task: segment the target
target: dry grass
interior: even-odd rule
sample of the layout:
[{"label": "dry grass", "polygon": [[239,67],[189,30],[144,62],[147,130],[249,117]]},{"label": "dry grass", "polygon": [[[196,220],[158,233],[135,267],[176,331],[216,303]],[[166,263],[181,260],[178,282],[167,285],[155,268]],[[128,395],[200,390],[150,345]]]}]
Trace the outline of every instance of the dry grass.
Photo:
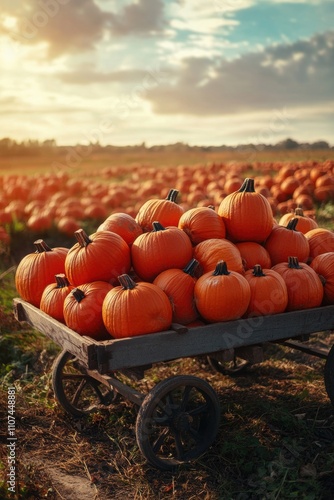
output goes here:
[{"label": "dry grass", "polygon": [[219,163],[240,162],[246,163],[253,162],[278,162],[285,161],[290,162],[309,161],[316,160],[321,162],[330,159],[334,159],[334,150],[304,150],[300,149],[292,150],[264,151],[259,149],[254,152],[244,151],[225,151],[221,152],[195,151],[158,151],[154,152],[146,151],[133,152],[129,151],[102,154],[102,153],[79,157],[77,161],[68,162],[68,153],[52,157],[48,156],[24,157],[0,157],[0,175],[17,174],[33,175],[51,172],[57,172],[57,164],[71,175],[85,175],[85,172],[91,173],[93,163],[95,173],[106,167],[115,166],[127,166],[144,165],[162,168],[181,165],[187,165],[206,164],[215,162]]},{"label": "dry grass", "polygon": [[[64,495],[64,479],[74,483],[79,477],[92,498],[107,500],[122,499],[259,499],[290,498],[329,499],[334,486],[334,416],[322,380],[323,361],[276,345],[268,345],[264,362],[253,366],[235,378],[227,377],[212,371],[204,358],[178,360],[154,366],[138,384],[138,389],[146,391],[158,381],[175,374],[192,374],[207,380],[217,391],[221,403],[222,417],[219,434],[214,444],[203,457],[173,473],[158,471],[147,465],[137,447],[135,433],[136,408],[124,399],[82,420],[77,420],[67,416],[54,400],[50,384],[51,363],[55,355],[55,346],[45,344],[38,334],[33,341],[34,355],[24,367],[18,364],[4,382],[13,377],[17,390],[17,425],[20,498],[65,498],[71,500],[78,498],[78,490]],[[313,339],[317,344],[330,345],[334,342],[334,335],[322,334]],[[1,391],[1,420],[5,423],[6,393]],[[28,339],[29,332],[20,333],[27,338],[21,344],[22,351]],[[2,458],[4,464],[6,459],[4,451]],[[3,499],[4,490],[0,490]]]}]

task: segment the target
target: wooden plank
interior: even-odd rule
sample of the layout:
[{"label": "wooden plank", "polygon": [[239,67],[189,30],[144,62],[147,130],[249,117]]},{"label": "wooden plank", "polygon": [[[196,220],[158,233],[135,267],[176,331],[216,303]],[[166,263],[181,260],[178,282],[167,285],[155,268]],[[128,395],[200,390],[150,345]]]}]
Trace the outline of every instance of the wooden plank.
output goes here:
[{"label": "wooden plank", "polygon": [[64,349],[70,352],[79,358],[87,368],[93,369],[97,367],[96,348],[97,342],[90,338],[81,336],[63,324],[59,322],[34,306],[20,299],[14,299],[14,314],[17,320],[21,322],[26,322],[36,329],[43,333]]},{"label": "wooden plank", "polygon": [[94,370],[87,370],[88,375],[99,381],[108,387],[109,389],[112,388],[123,396],[130,401],[139,406],[140,406],[142,402],[146,395],[140,392],[117,379],[113,376],[101,375],[98,371]]},{"label": "wooden plank", "polygon": [[103,371],[110,371],[152,363],[167,361],[179,358],[195,356],[249,345],[260,344],[264,342],[292,338],[299,335],[334,329],[334,305],[305,310],[289,312],[270,316],[264,316],[207,325],[190,329],[187,333],[180,335],[172,331],[168,331],[136,337],[104,342],[104,346],[97,346],[98,351],[103,348],[100,359],[104,361]]},{"label": "wooden plank", "polygon": [[186,357],[201,355],[245,346],[286,339],[317,332],[334,329],[334,306],[328,306],[285,313],[269,316],[263,316],[207,325],[190,329],[186,332],[182,328],[182,334],[172,330],[129,338],[98,342],[87,337],[83,337],[52,318],[33,306],[20,299],[14,299],[14,303],[16,316],[19,321],[26,321],[67,350],[78,357],[88,369],[97,369],[101,374],[123,369],[146,365]]}]

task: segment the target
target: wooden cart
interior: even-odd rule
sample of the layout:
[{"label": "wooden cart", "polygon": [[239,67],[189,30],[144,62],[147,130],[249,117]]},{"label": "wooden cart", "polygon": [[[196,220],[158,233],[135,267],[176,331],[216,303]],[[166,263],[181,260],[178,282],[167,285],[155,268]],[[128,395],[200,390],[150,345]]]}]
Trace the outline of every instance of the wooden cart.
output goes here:
[{"label": "wooden cart", "polygon": [[[249,362],[254,363],[262,360],[262,346],[269,342],[277,342],[325,359],[324,382],[329,398],[334,406],[334,344],[330,350],[309,347],[306,341],[312,334],[334,329],[334,305],[267,316],[211,324],[190,329],[179,325],[172,325],[172,330],[130,338],[102,341],[96,341],[88,337],[83,337],[30,304],[20,299],[14,299],[14,309],[17,320],[28,323],[51,339],[63,349],[53,364],[52,380],[55,397],[65,411],[75,417],[81,417],[99,408],[111,405],[119,393],[139,407],[136,423],[136,437],[139,448],[148,462],[155,467],[168,470],[180,464],[194,460],[204,453],[217,437],[220,421],[220,404],[216,393],[208,382],[198,377],[187,375],[176,375],[161,381],[145,395],[121,380],[123,375],[140,380],[147,369],[155,363],[168,361],[186,357],[206,356],[212,367],[223,373],[232,373],[241,369]],[[232,362],[232,366],[226,368],[226,362]]]}]

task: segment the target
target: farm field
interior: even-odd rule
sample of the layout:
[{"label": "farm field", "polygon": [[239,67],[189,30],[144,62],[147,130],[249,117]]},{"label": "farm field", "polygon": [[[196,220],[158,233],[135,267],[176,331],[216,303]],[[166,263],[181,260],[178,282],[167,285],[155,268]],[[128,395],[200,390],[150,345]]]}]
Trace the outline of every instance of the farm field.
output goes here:
[{"label": "farm field", "polygon": [[[152,198],[166,198],[171,189],[178,190],[178,202],[185,211],[195,207],[219,206],[223,198],[239,189],[245,178],[254,178],[256,189],[268,199],[277,223],[283,215],[299,207],[321,227],[334,232],[334,151],[290,151],[257,151],[255,156],[239,152],[129,152],[82,157],[56,156],[51,159],[44,157],[2,158],[0,162],[0,245],[0,302],[1,422],[7,424],[7,386],[16,385],[16,416],[18,491],[8,498],[88,499],[169,499],[242,500],[302,498],[306,500],[331,499],[334,488],[334,422],[333,409],[324,386],[323,375],[324,361],[277,344],[264,347],[265,359],[232,377],[214,371],[204,356],[160,363],[148,370],[143,379],[133,384],[145,392],[161,380],[175,374],[192,374],[207,380],[218,393],[222,414],[218,437],[205,455],[173,472],[157,471],[145,462],[137,447],[135,435],[136,408],[129,402],[120,398],[111,406],[80,420],[67,416],[55,401],[51,384],[51,366],[60,348],[37,331],[15,320],[12,313],[12,299],[17,296],[14,279],[17,265],[26,254],[34,251],[34,241],[41,238],[50,246],[71,247],[75,242],[74,231],[81,227],[89,234],[94,233],[110,214],[121,212],[135,217],[144,202]],[[2,426],[1,475],[0,498],[7,498],[7,475],[6,425]],[[325,348],[334,344],[334,332],[321,332],[312,338],[313,346]]]}]

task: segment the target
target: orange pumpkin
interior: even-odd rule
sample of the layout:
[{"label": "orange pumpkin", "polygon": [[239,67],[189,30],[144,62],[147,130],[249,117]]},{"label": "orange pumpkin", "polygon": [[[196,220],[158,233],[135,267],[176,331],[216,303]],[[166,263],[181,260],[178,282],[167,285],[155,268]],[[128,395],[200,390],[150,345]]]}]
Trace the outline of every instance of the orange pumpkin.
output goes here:
[{"label": "orange pumpkin", "polygon": [[286,311],[300,310],[310,308],[317,307],[321,305],[323,298],[323,286],[319,277],[315,271],[308,265],[304,263],[299,263],[298,258],[290,256],[287,262],[280,263],[272,267],[273,270],[280,274],[286,283],[288,294],[288,303]]},{"label": "orange pumpkin", "polygon": [[239,190],[225,197],[219,205],[218,213],[223,219],[227,232],[228,237],[233,241],[239,242],[242,241],[252,241],[260,243],[266,240],[270,233],[273,226],[273,215],[270,203],[264,196],[254,190],[254,179],[246,178]]},{"label": "orange pumpkin", "polygon": [[278,273],[271,269],[264,269],[259,265],[255,265],[253,269],[249,269],[244,275],[250,286],[251,292],[250,302],[247,310],[244,316],[261,316],[280,313],[285,311],[288,303],[288,294],[286,285],[282,276]]},{"label": "orange pumpkin", "polygon": [[291,219],[297,218],[298,220],[297,230],[304,234],[313,229],[318,227],[317,221],[305,215],[303,209],[296,207],[292,212],[285,214],[281,217],[279,221],[279,225],[286,226]]},{"label": "orange pumpkin", "polygon": [[153,230],[150,232],[145,232],[136,238],[131,247],[131,258],[134,271],[139,276],[141,280],[151,282],[163,271],[172,268],[176,268],[183,269],[192,258],[192,244],[185,232],[175,226],[171,226],[166,228],[158,221],[153,221]]},{"label": "orange pumpkin", "polygon": [[38,239],[34,243],[36,251],[27,255],[19,262],[15,276],[15,282],[16,288],[20,296],[26,301],[39,308],[41,297],[46,286],[54,282],[54,274],[65,273],[65,260],[69,249],[61,247],[51,248],[42,239]]},{"label": "orange pumpkin", "polygon": [[140,208],[135,219],[144,232],[152,231],[154,221],[159,221],[164,226],[178,226],[179,219],[184,212],[182,206],[177,203],[177,199],[179,191],[175,189],[171,189],[165,199],[152,199],[145,202]]},{"label": "orange pumpkin", "polygon": [[330,304],[334,304],[334,251],[321,254],[315,257],[309,266],[319,275],[324,288],[323,304],[326,305]]},{"label": "orange pumpkin", "polygon": [[215,239],[206,240],[196,245],[193,250],[193,257],[200,263],[200,273],[202,274],[214,270],[219,260],[224,260],[231,271],[235,271],[240,273],[244,272],[242,260],[240,253],[236,245],[230,241],[225,239]]},{"label": "orange pumpkin", "polygon": [[267,250],[263,246],[258,243],[252,242],[241,242],[236,244],[236,246],[240,252],[244,269],[246,271],[249,269],[253,269],[255,265],[259,264],[263,268],[267,269],[271,267],[271,261],[270,256]]},{"label": "orange pumpkin", "polygon": [[195,306],[194,295],[194,288],[197,279],[194,274],[199,262],[194,259],[192,259],[184,269],[169,269],[162,272],[154,279],[153,283],[163,290],[168,297],[172,306],[173,316],[172,318],[173,322],[185,325],[194,321],[200,316]]},{"label": "orange pumpkin", "polygon": [[66,325],[79,334],[93,338],[96,340],[104,340],[110,337],[104,325],[102,317],[102,304],[108,292],[113,288],[112,285],[104,281],[92,281],[94,282],[82,284],[79,288],[74,288],[66,297],[64,301],[63,313]]},{"label": "orange pumpkin", "polygon": [[322,228],[315,228],[304,234],[307,239],[309,244],[310,249],[309,256],[309,263],[317,256],[321,254],[334,251],[334,233],[328,229]]},{"label": "orange pumpkin", "polygon": [[247,310],[251,294],[249,285],[246,279],[240,273],[228,270],[226,262],[220,260],[216,266],[215,270],[204,274],[197,279],[194,290],[194,294],[196,307],[202,318],[209,322],[216,322],[234,320],[242,317]]},{"label": "orange pumpkin", "polygon": [[189,237],[193,245],[195,245],[205,240],[213,238],[225,238],[226,232],[224,223],[221,217],[210,207],[197,207],[186,211],[181,216],[179,220],[178,227],[184,231]]},{"label": "orange pumpkin", "polygon": [[102,314],[103,320],[106,327],[111,336],[115,338],[122,338],[147,334],[167,330],[170,328],[172,320],[172,306],[166,294],[157,286],[152,283],[142,282],[135,283],[130,276],[125,274],[118,277],[121,286],[116,286],[107,294],[103,303]]},{"label": "orange pumpkin", "polygon": [[55,283],[46,286],[43,292],[40,303],[40,309],[44,312],[60,322],[65,323],[63,311],[64,301],[66,297],[74,288],[69,282],[64,274],[60,273],[55,275]]},{"label": "orange pumpkin", "polygon": [[309,256],[310,250],[308,241],[305,235],[297,230],[298,228],[298,219],[294,218],[288,222],[287,226],[275,225],[264,245],[270,256],[272,264],[273,266],[281,262],[286,262],[289,256],[296,256],[300,262],[307,262]]},{"label": "orange pumpkin", "polygon": [[116,283],[118,275],[123,272],[128,272],[131,266],[130,257],[130,251],[129,247],[122,237],[115,233],[108,231],[100,231],[88,236],[83,229],[78,229],[74,234],[78,242],[68,251],[65,263],[65,273],[72,285],[76,286],[93,281],[104,281],[112,283]]},{"label": "orange pumpkin", "polygon": [[111,214],[97,229],[97,232],[102,231],[110,231],[120,235],[126,242],[130,247],[133,242],[139,235],[143,233],[142,229],[136,220],[130,215],[126,213],[119,212]]}]

